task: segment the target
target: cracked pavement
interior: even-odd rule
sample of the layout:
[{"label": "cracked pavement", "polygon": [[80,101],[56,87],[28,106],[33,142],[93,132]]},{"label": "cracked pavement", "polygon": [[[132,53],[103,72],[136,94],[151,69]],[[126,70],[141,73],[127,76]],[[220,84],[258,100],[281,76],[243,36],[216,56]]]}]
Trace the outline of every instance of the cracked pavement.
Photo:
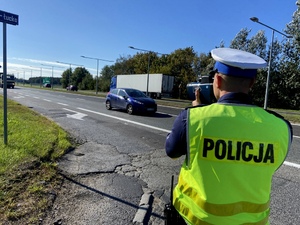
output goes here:
[{"label": "cracked pavement", "polygon": [[[115,147],[108,145],[104,145],[91,142],[87,142],[79,146],[74,150],[65,155],[59,162],[59,168],[65,178],[65,181],[51,211],[43,222],[45,224],[164,224],[163,215],[163,211],[165,203],[169,202],[171,176],[174,175],[174,171],[179,171],[182,160],[171,160],[166,156],[163,149],[156,149],[151,151],[146,154],[142,153],[120,154]],[[147,209],[142,208],[148,203],[141,203],[144,196],[149,200]]]}]

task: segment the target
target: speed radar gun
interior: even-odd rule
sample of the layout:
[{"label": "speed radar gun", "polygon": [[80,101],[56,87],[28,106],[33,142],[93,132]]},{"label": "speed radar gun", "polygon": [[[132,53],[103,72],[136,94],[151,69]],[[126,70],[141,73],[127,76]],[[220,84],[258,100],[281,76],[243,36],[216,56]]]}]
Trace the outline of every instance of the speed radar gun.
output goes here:
[{"label": "speed radar gun", "polygon": [[180,215],[175,208],[172,203],[173,201],[173,187],[174,177],[172,174],[171,186],[170,199],[170,203],[166,204],[165,207],[164,211],[165,221],[165,225],[186,225],[185,221],[184,220]]},{"label": "speed radar gun", "polygon": [[201,103],[206,104],[210,104],[216,101],[213,93],[213,79],[212,75],[207,75],[209,76],[202,76],[199,82],[192,82],[187,84],[187,94],[189,99],[191,100],[195,100],[195,92],[198,88],[200,91],[200,97]]}]

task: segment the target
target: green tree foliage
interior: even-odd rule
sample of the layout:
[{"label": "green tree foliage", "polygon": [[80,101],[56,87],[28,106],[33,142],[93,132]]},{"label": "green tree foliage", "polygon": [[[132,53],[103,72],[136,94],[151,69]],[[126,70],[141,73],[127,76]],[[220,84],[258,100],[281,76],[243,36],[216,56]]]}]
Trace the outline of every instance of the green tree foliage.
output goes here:
[{"label": "green tree foliage", "polygon": [[198,69],[199,68],[200,68],[199,58],[198,58],[196,53],[192,47],[187,47],[189,48],[175,50],[175,51],[168,56],[168,58],[170,69],[170,73],[175,76],[174,93],[175,91],[175,97],[177,93],[180,98],[186,98],[187,96],[186,86],[189,82],[196,81],[198,78],[198,73],[197,69],[193,68],[193,65],[196,65]]},{"label": "green tree foliage", "polygon": [[72,75],[72,69],[70,68],[66,70],[65,70],[62,75],[61,82],[63,88],[65,88],[71,84],[71,79],[70,79]]},{"label": "green tree foliage", "polygon": [[95,86],[94,85],[94,81],[92,76],[88,70],[86,68],[82,67],[77,67],[72,74],[71,79],[71,83],[74,85],[79,86],[77,87],[81,90],[93,90]]},{"label": "green tree foliage", "polygon": [[[88,70],[83,67],[77,67],[74,71],[71,76],[71,83],[74,85],[79,86],[77,87],[81,86],[80,90],[81,89],[85,90],[89,87],[87,86],[93,87],[93,80],[92,76],[89,72]],[[83,80],[85,80],[84,84],[83,85]],[[87,83],[90,82],[91,84]]]},{"label": "green tree foliage", "polygon": [[113,70],[115,74],[134,74],[134,61],[132,57],[130,56],[119,56],[121,57],[117,59],[115,64],[114,65]]},{"label": "green tree foliage", "polygon": [[82,67],[78,67],[73,71],[73,73],[71,68],[68,69],[63,72],[61,80],[62,87],[65,88],[70,85],[74,85],[78,87],[79,89],[84,90],[93,90],[95,86],[95,82],[92,76],[88,70]]},{"label": "green tree foliage", "polygon": [[110,83],[111,79],[114,75],[115,66],[104,66],[101,73],[102,74],[99,79],[98,85],[98,89],[103,92],[108,92],[110,88]]},{"label": "green tree foliage", "polygon": [[249,43],[248,36],[251,31],[245,28],[238,32],[238,33],[232,41],[231,40],[230,48],[238,49],[246,51],[248,48],[248,41]]},{"label": "green tree foliage", "polygon": [[285,32],[293,37],[283,44],[283,54],[280,63],[280,73],[283,77],[282,86],[282,97],[283,107],[286,108],[296,109],[300,109],[300,100],[299,102],[300,96],[300,5],[297,5],[297,9],[294,13],[291,22],[287,26]]},{"label": "green tree foliage", "polygon": [[[268,49],[266,48],[267,44],[267,39],[265,35],[264,31],[259,31],[253,36],[249,39],[250,30],[246,29],[242,29],[236,36],[232,41],[230,47],[250,52],[264,58],[268,63],[270,58],[270,48],[272,48],[271,66],[270,73],[270,79],[268,91],[268,106],[273,107],[278,105],[281,94],[282,77],[279,72],[279,60],[282,53],[282,49],[280,43],[275,38],[272,45],[268,46]],[[253,97],[254,103],[262,107],[264,104],[266,90],[267,72],[267,68],[258,71],[256,82],[251,91],[251,96]]]},{"label": "green tree foliage", "polygon": [[200,74],[201,76],[206,75],[208,75],[211,71],[211,69],[212,71],[214,66],[214,62],[213,58],[212,58],[210,53],[204,54],[205,53],[201,53],[199,57],[200,65]]}]

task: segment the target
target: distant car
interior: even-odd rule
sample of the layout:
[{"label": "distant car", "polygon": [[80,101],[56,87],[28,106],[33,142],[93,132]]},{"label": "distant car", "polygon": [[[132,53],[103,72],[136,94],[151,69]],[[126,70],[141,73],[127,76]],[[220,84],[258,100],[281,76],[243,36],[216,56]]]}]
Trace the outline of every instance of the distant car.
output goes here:
[{"label": "distant car", "polygon": [[106,99],[106,109],[111,110],[109,109],[116,108],[125,110],[129,114],[148,113],[153,114],[157,111],[157,105],[155,101],[151,98],[147,96],[141,91],[136,89],[126,88],[116,88],[114,89],[113,89],[107,94]]},{"label": "distant car", "polygon": [[73,85],[69,85],[66,89],[68,91],[78,91],[78,90],[77,86]]},{"label": "distant car", "polygon": [[50,83],[46,83],[42,86],[46,88],[51,88],[51,84]]}]

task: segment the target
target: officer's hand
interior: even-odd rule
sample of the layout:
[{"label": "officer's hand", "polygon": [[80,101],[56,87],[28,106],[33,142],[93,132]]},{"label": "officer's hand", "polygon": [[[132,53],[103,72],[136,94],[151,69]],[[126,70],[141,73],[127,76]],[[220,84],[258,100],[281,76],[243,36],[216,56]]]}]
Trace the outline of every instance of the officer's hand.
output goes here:
[{"label": "officer's hand", "polygon": [[200,89],[199,88],[195,90],[195,99],[192,103],[192,106],[196,106],[201,104],[200,95]]}]

